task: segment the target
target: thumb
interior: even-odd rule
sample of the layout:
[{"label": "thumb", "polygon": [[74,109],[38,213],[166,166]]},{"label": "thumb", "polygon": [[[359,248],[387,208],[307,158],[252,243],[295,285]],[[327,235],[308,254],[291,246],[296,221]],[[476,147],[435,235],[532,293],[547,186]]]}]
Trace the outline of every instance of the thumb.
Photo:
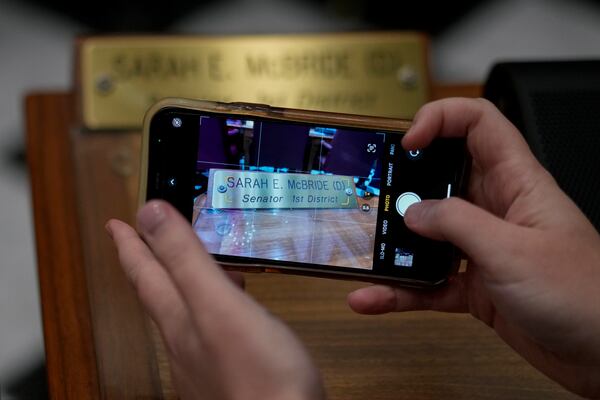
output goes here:
[{"label": "thumb", "polygon": [[414,204],[407,209],[404,220],[408,228],[418,234],[432,239],[449,241],[463,251],[474,261],[482,265],[496,264],[505,258],[515,250],[519,243],[521,229],[466,201],[455,197],[442,200],[427,200]]}]

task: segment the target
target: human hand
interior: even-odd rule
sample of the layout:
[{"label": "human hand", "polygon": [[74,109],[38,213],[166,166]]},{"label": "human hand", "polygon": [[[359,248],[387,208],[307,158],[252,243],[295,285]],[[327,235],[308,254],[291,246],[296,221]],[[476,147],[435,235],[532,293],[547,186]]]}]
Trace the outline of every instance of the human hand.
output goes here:
[{"label": "human hand", "polygon": [[435,291],[400,289],[377,285],[360,289],[349,294],[348,301],[351,308],[360,313],[369,314],[426,309],[449,312],[468,312],[494,329],[497,334],[535,367],[570,390],[585,396],[600,398],[600,236],[574,203],[563,193],[549,173],[537,162],[518,130],[490,103],[481,99],[446,99],[425,105],[417,114],[410,130],[403,139],[403,147],[410,149],[424,148],[436,137],[466,137],[468,149],[474,159],[469,188],[469,202],[456,198],[424,201],[410,207],[405,216],[406,225],[418,234],[434,239],[450,241],[463,250],[469,259],[467,270],[452,278],[448,285]]},{"label": "human hand", "polygon": [[189,224],[173,207],[162,201],[151,201],[138,212],[138,226],[141,236],[130,226],[118,220],[110,220],[106,226],[117,247],[120,261],[142,304],[160,330],[166,346],[175,387],[182,399],[295,399],[323,399],[324,393],[320,376],[303,346],[287,327],[242,291],[234,282],[241,283],[240,276],[234,274],[231,280],[205,250]]}]

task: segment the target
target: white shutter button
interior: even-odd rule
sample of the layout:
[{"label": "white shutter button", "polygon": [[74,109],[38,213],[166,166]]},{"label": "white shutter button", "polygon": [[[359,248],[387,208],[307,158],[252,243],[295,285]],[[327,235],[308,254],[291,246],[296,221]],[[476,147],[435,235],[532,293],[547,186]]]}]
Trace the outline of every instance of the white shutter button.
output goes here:
[{"label": "white shutter button", "polygon": [[421,198],[417,194],[413,192],[405,192],[398,197],[396,201],[396,210],[403,218],[406,211],[410,205],[420,202]]}]

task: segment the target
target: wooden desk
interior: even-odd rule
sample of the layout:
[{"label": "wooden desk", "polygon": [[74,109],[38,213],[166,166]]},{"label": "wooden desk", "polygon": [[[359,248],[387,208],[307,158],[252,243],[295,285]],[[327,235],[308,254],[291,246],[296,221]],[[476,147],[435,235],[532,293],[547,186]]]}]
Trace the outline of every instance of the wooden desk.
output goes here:
[{"label": "wooden desk", "polygon": [[[73,95],[65,93],[31,94],[26,101],[27,129],[27,152],[32,190],[49,388],[52,399],[175,399],[163,350],[117,263],[115,251],[104,230],[104,222],[113,216],[132,222],[136,203],[139,133],[80,133],[75,126]],[[249,274],[247,278],[248,291],[273,312],[287,322],[306,344],[322,371],[330,399],[460,399],[475,398],[498,399],[562,399],[574,397],[536,371],[499,340],[491,330],[469,316],[424,312],[377,316],[362,316],[352,313],[345,304],[346,293],[362,284],[301,277]],[[434,92],[434,98],[457,93],[456,89]]]}]

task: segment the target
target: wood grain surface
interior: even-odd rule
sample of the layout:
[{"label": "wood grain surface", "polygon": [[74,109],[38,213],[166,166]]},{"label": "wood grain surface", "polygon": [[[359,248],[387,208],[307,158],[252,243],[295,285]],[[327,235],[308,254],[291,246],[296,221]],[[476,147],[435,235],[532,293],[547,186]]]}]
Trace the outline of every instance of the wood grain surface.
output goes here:
[{"label": "wood grain surface", "polygon": [[[74,126],[71,96],[63,93],[30,95],[27,100],[27,148],[32,188],[44,330],[51,399],[176,399],[170,380],[167,359],[159,337],[150,321],[146,318],[119,268],[114,249],[103,229],[107,218],[116,217],[132,222],[135,211],[140,133],[80,132]],[[273,274],[246,274],[247,291],[272,312],[284,320],[306,345],[322,372],[329,399],[564,399],[576,398],[535,370],[503,343],[491,330],[469,316],[423,312],[362,317],[350,311],[345,302],[346,294],[363,283]]]},{"label": "wood grain surface", "polygon": [[100,135],[75,132],[72,136],[74,166],[76,173],[75,184],[80,217],[81,241],[84,257],[84,267],[87,277],[91,319],[94,327],[94,340],[97,356],[99,380],[108,384],[101,386],[102,398],[159,398],[162,394],[161,382],[148,320],[141,308],[130,285],[118,264],[114,247],[104,228],[105,223],[113,217],[132,223],[136,207],[137,171],[139,159],[140,134],[127,133]]},{"label": "wood grain surface", "polygon": [[99,384],[97,374],[97,367],[87,290],[86,275],[82,268],[83,258],[75,192],[73,162],[70,151],[71,144],[68,135],[68,124],[73,118],[71,96],[64,94],[40,94],[26,97],[27,158],[30,175],[35,232],[46,357],[49,391],[56,398],[73,399],[82,398],[99,399]]}]

